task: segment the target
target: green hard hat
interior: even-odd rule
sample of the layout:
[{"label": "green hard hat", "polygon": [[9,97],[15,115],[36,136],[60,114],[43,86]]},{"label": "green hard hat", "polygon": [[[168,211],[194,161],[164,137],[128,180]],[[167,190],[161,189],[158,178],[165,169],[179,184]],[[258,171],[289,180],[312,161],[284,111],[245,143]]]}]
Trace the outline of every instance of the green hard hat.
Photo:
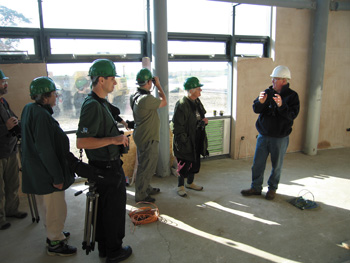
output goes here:
[{"label": "green hard hat", "polygon": [[107,77],[114,76],[119,77],[116,72],[116,69],[114,64],[111,60],[107,59],[98,59],[96,60],[95,60],[89,70],[89,76],[96,76]]},{"label": "green hard hat", "polygon": [[75,84],[76,88],[80,90],[81,90],[86,86],[87,86],[89,82],[88,81],[86,78],[87,77],[80,77],[76,79]]},{"label": "green hard hat", "polygon": [[184,89],[187,90],[193,89],[198,87],[202,87],[204,85],[199,82],[198,78],[194,77],[189,77],[191,78],[187,78],[184,84]]},{"label": "green hard hat", "polygon": [[9,79],[8,76],[7,78],[1,69],[0,71],[0,79]]},{"label": "green hard hat", "polygon": [[149,69],[145,68],[142,69],[137,73],[136,80],[139,85],[145,85],[150,79],[151,81],[153,77],[151,71]]},{"label": "green hard hat", "polygon": [[31,83],[30,86],[30,94],[31,96],[50,92],[57,90],[56,86],[54,82],[51,78],[42,76],[42,77],[35,78]]}]

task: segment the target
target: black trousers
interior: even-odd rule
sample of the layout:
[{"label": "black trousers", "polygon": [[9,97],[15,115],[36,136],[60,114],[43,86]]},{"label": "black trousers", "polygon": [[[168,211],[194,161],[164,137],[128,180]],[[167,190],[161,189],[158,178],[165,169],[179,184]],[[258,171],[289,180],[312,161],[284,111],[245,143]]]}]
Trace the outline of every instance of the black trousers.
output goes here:
[{"label": "black trousers", "polygon": [[97,191],[99,195],[96,228],[96,240],[98,243],[98,247],[99,251],[106,253],[107,257],[111,258],[117,256],[122,246],[123,240],[125,236],[125,225],[126,203],[126,199],[125,176],[122,167],[122,162],[120,160],[106,162],[98,161],[90,161],[89,164],[98,168],[106,170],[111,169],[120,183],[117,185],[97,185]]}]

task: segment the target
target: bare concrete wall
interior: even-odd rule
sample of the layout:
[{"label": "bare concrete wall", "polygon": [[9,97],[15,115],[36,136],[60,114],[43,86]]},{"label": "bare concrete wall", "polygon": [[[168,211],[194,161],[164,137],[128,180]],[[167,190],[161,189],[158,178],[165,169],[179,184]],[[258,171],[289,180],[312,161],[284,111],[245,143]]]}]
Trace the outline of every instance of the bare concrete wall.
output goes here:
[{"label": "bare concrete wall", "polygon": [[320,129],[318,145],[318,149],[342,147],[350,147],[350,132],[345,130],[350,127],[350,29],[350,11],[335,11],[330,13],[327,40],[326,59],[324,81],[324,86],[322,96],[321,116],[320,123]]},{"label": "bare concrete wall", "polygon": [[[288,152],[299,151],[303,148],[307,107],[307,95],[309,79],[309,68],[311,56],[312,31],[314,11],[285,8],[277,8],[276,24],[275,62],[269,59],[239,59],[236,66],[237,70],[237,118],[235,124],[235,131],[233,135],[231,148],[232,158],[242,158],[254,155],[257,132],[255,128],[255,123],[258,116],[252,112],[252,102],[258,96],[259,92],[271,85],[271,80],[269,76],[275,66],[280,65],[285,65],[289,67],[292,75],[291,88],[298,92],[301,103],[300,113],[295,121],[289,143]],[[350,127],[350,91],[349,87],[350,79],[350,27],[350,13],[346,11],[330,12],[328,32],[325,68],[319,138],[318,149],[341,147],[350,147],[350,132],[345,130]],[[243,135],[245,140],[240,140]]]}]

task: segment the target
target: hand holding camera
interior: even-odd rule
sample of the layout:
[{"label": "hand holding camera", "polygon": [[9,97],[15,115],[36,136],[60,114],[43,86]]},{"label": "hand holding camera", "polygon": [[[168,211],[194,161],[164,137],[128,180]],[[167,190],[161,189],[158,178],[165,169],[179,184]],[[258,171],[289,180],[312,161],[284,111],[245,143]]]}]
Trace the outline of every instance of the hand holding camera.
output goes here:
[{"label": "hand holding camera", "polygon": [[8,130],[10,130],[17,125],[18,125],[18,119],[15,117],[10,117],[6,122],[6,126]]},{"label": "hand holding camera", "polygon": [[12,117],[8,119],[6,123],[6,126],[9,132],[12,136],[17,136],[19,139],[21,136],[21,130],[19,122],[17,118],[16,117]]}]

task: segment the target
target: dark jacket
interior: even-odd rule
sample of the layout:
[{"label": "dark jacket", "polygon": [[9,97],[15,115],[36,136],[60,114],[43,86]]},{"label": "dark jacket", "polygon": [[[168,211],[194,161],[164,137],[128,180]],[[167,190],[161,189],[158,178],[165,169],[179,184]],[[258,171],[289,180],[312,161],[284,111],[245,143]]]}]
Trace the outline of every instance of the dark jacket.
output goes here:
[{"label": "dark jacket", "polygon": [[61,128],[56,120],[51,116],[52,110],[50,106],[43,106],[37,103],[30,103],[25,106],[22,112],[21,120],[22,134],[22,141],[21,145],[22,153],[22,191],[26,193],[42,195],[51,193],[57,191],[61,191],[53,186],[53,184],[59,184],[63,183],[63,190],[67,189],[74,181],[74,173],[70,171],[68,162],[66,158],[69,153],[69,140],[67,136]]},{"label": "dark jacket", "polygon": [[6,100],[3,97],[3,103],[0,102],[0,159],[7,158],[11,155],[17,152],[17,139],[16,135],[11,132],[7,130],[6,124],[7,120],[11,117],[17,117],[12,111],[9,106]]},{"label": "dark jacket", "polygon": [[[173,149],[175,157],[179,159],[185,160],[193,162],[197,160],[199,154],[203,156],[208,156],[208,150],[207,152],[208,144],[204,123],[202,120],[205,116],[206,112],[200,100],[192,101],[187,97],[185,96],[176,103],[172,120],[173,126]],[[197,108],[201,120],[197,120],[196,113]]]},{"label": "dark jacket", "polygon": [[299,111],[300,107],[300,103],[298,95],[296,92],[289,88],[289,83],[282,87],[282,89],[279,95],[281,96],[282,100],[282,106],[278,107],[276,103],[272,99],[275,93],[271,86],[264,91],[269,95],[264,103],[262,105],[259,101],[259,97],[254,100],[253,107],[254,112],[260,114],[256,122],[256,127],[259,133],[266,136],[281,138],[289,135],[292,131],[292,127],[294,119],[298,116]]}]

